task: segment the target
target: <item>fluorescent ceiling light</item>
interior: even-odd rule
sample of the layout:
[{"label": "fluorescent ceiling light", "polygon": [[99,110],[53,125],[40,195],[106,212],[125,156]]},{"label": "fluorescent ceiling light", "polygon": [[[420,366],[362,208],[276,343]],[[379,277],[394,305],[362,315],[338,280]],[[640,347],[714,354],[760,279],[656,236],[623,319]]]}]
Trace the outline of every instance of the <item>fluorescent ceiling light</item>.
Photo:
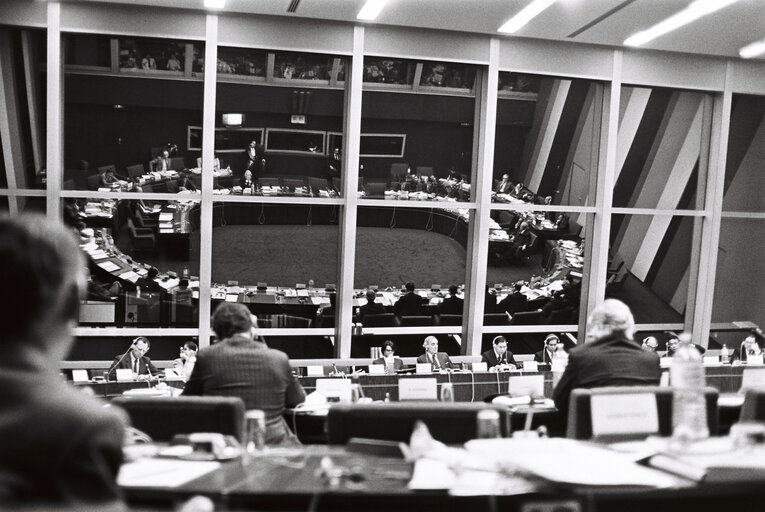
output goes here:
[{"label": "fluorescent ceiling light", "polygon": [[765,39],[757,41],[743,47],[739,51],[739,56],[746,59],[756,57],[760,55],[765,54]]},{"label": "fluorescent ceiling light", "polygon": [[734,3],[739,0],[695,0],[683,10],[647,29],[636,33],[625,40],[623,45],[637,47],[665,34]]},{"label": "fluorescent ceiling light", "polygon": [[388,0],[367,0],[365,4],[362,8],[357,15],[357,19],[371,21],[375,20],[388,2]]},{"label": "fluorescent ceiling light", "polygon": [[204,4],[205,8],[212,9],[223,9],[225,5],[226,0],[204,0]]},{"label": "fluorescent ceiling light", "polygon": [[498,32],[507,33],[511,34],[516,32],[524,26],[530,21],[554,3],[557,0],[534,0],[509,20],[498,29]]}]

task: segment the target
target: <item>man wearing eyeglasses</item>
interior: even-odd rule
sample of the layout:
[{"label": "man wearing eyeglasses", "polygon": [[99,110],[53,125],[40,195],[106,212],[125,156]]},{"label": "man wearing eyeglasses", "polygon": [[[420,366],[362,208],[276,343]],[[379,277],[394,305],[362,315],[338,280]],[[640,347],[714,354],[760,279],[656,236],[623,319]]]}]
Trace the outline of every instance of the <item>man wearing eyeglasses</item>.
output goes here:
[{"label": "man wearing eyeglasses", "polygon": [[131,369],[135,380],[147,380],[159,375],[159,371],[145,354],[150,350],[150,342],[148,338],[140,336],[134,339],[127,352],[123,354],[116,356],[110,368],[109,375],[110,380],[115,378],[117,369]]}]

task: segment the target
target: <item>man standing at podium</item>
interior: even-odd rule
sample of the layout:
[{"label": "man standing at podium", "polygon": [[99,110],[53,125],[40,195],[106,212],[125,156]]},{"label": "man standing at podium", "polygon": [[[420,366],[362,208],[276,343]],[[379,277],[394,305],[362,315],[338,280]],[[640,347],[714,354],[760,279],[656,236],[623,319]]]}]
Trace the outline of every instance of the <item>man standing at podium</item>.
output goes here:
[{"label": "man standing at podium", "polygon": [[121,464],[125,417],[118,408],[105,409],[100,401],[77,391],[62,381],[58,370],[60,362],[66,358],[73,344],[72,331],[77,322],[77,308],[85,288],[84,261],[71,232],[61,225],[51,224],[42,216],[29,215],[14,219],[0,216],[0,287],[14,297],[0,308],[0,401],[0,476],[0,503],[10,511],[31,503],[40,504],[39,509],[97,510],[117,499],[116,475]]},{"label": "man standing at podium", "polygon": [[265,344],[253,340],[251,315],[246,305],[238,303],[222,303],[215,311],[212,317],[212,327],[220,341],[211,346],[199,350],[194,368],[184,390],[183,395],[230,396],[242,398],[247,410],[256,409],[263,410],[266,416],[266,443],[270,445],[297,443],[297,439],[290,430],[282,416],[285,407],[293,407],[304,401],[306,394],[292,372],[287,355],[280,351],[268,348]]}]

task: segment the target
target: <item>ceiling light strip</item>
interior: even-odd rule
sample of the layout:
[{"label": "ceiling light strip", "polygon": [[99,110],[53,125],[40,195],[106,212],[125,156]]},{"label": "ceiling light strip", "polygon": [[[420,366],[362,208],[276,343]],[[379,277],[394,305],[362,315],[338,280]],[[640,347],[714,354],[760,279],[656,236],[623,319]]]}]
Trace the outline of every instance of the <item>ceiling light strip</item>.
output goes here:
[{"label": "ceiling light strip", "polygon": [[498,32],[511,34],[516,32],[528,23],[534,18],[554,3],[557,0],[534,0],[499,28]]},{"label": "ceiling light strip", "polygon": [[372,21],[376,19],[379,15],[385,6],[388,2],[388,0],[368,0],[357,15],[357,19],[368,21]]},{"label": "ceiling light strip", "polygon": [[765,54],[765,39],[751,43],[743,47],[739,51],[739,56],[746,59],[753,58]]},{"label": "ceiling light strip", "polygon": [[739,0],[696,0],[687,7],[666,19],[647,29],[636,33],[625,40],[623,44],[627,46],[637,47],[645,44],[665,34],[690,23],[702,17],[713,13],[738,1]]}]

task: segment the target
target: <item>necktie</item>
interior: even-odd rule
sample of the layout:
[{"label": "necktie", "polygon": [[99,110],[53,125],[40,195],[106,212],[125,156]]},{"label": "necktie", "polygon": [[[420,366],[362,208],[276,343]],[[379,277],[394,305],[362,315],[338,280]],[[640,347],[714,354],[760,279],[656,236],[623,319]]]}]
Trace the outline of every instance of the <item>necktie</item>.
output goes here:
[{"label": "necktie", "polygon": [[436,354],[433,354],[432,357],[432,363],[434,368],[436,369],[440,368],[439,367],[438,359]]},{"label": "necktie", "polygon": [[137,374],[138,372],[138,359],[134,359],[133,364],[133,372]]}]

